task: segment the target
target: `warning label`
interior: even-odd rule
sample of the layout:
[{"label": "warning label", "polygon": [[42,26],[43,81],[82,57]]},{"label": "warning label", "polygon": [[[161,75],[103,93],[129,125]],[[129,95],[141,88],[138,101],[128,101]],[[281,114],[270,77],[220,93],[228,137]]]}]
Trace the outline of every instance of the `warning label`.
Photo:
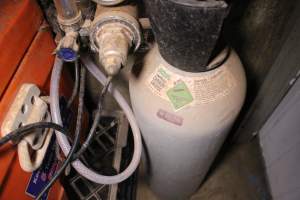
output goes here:
[{"label": "warning label", "polygon": [[230,71],[225,67],[208,72],[200,73],[195,76],[180,75],[171,71],[162,65],[160,65],[150,76],[147,83],[150,90],[157,95],[171,103],[175,111],[177,111],[187,106],[191,106],[213,102],[220,98],[227,96],[233,87],[235,86],[236,82]]},{"label": "warning label", "polygon": [[193,97],[187,86],[183,81],[179,81],[175,86],[167,91],[167,95],[172,103],[175,109],[179,109],[192,102],[193,102]]}]

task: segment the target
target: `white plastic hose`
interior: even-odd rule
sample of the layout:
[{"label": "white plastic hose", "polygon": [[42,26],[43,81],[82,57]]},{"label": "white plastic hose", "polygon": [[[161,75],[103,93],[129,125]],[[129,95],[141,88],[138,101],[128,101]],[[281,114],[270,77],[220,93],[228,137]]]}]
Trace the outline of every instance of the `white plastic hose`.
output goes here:
[{"label": "white plastic hose", "polygon": [[[77,160],[72,163],[72,165],[79,174],[93,182],[100,184],[115,184],[119,183],[123,181],[133,174],[138,166],[140,161],[142,149],[142,143],[140,131],[132,111],[130,107],[125,99],[120,93],[120,92],[111,85],[109,88],[109,91],[114,97],[120,106],[123,110],[128,120],[132,130],[134,143],[134,150],[132,160],[128,167],[124,171],[117,175],[111,176],[107,176],[101,175],[93,171],[85,166],[81,161]],[[62,120],[60,111],[59,106],[59,84],[63,65],[63,61],[56,57],[53,69],[51,78],[50,93],[50,105],[52,117],[53,121],[58,124],[62,125]],[[100,83],[105,84],[106,80],[105,76],[90,59],[88,56],[83,56],[82,60],[84,64],[91,73]],[[66,136],[57,131],[56,132],[57,140],[65,156],[67,156],[70,150],[70,145],[68,140]]]}]

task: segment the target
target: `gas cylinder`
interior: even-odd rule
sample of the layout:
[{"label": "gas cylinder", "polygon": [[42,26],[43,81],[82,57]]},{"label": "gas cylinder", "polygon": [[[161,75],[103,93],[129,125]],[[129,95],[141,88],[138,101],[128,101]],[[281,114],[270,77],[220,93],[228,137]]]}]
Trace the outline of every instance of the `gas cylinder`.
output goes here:
[{"label": "gas cylinder", "polygon": [[[195,192],[204,177],[238,114],[243,104],[246,91],[246,83],[245,74],[239,58],[233,50],[226,62],[221,66],[216,69],[206,72],[192,73],[179,70],[166,62],[160,55],[156,45],[149,53],[145,59],[143,67],[141,71],[137,76],[133,75],[130,80],[130,94],[133,109],[142,133],[148,158],[148,166],[150,186],[157,194],[165,199],[185,199]],[[218,57],[223,57],[226,52],[222,52]]]},{"label": "gas cylinder", "polygon": [[[210,8],[201,7],[203,2],[199,0],[197,8],[178,1],[163,0],[155,1],[149,0],[148,8],[154,16],[150,16],[151,22],[157,42],[144,59],[143,66],[134,69],[129,82],[131,102],[133,109],[144,139],[144,148],[147,161],[147,176],[150,187],[160,199],[180,200],[187,199],[197,190],[204,178],[241,109],[246,95],[246,82],[245,73],[241,62],[235,51],[226,48],[218,53],[205,67],[200,63],[205,63],[206,56],[201,57],[203,50],[208,55],[212,55],[212,47],[216,42],[216,37],[208,38],[209,34],[216,34],[220,29],[224,16],[220,18],[219,22],[216,21],[218,14],[214,13],[219,7],[222,11],[224,6],[214,7],[212,17],[206,16],[205,20],[213,19],[217,28],[209,28],[210,33],[205,32],[200,34],[197,28],[206,30],[204,26],[197,22],[192,24],[187,20],[203,20],[199,14],[204,10],[205,15],[210,12]],[[190,31],[194,28],[198,31],[194,34],[190,33],[191,37],[184,37],[184,31]],[[189,23],[189,29],[180,29],[176,27],[180,22],[183,26]],[[167,20],[174,20],[175,24],[159,26]],[[185,21],[181,23],[180,16],[185,9]],[[188,44],[184,48],[181,42],[185,40]],[[196,35],[199,40],[188,40]],[[174,34],[182,38],[173,39]],[[178,7],[182,12],[176,12]],[[159,2],[163,2],[159,5],[154,5]],[[193,5],[197,1],[191,1]],[[189,14],[193,15],[188,19]]]}]

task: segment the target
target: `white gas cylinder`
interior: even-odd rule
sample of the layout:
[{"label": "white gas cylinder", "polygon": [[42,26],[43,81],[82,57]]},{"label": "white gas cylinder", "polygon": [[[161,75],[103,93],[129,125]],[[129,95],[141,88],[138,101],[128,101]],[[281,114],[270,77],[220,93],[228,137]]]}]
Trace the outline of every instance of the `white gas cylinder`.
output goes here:
[{"label": "white gas cylinder", "polygon": [[[151,188],[160,199],[177,200],[188,199],[198,188],[225,139],[229,131],[240,111],[244,101],[246,92],[246,80],[244,70],[238,55],[232,50],[230,55],[224,64],[217,68],[206,72],[196,73],[185,72],[174,67],[169,64],[161,57],[157,45],[155,45],[145,58],[142,68],[135,70],[130,79],[130,94],[132,106],[143,136],[145,143],[145,153],[147,156],[147,163],[149,183]],[[226,49],[212,61],[212,64],[218,62],[223,59],[226,54]]]}]

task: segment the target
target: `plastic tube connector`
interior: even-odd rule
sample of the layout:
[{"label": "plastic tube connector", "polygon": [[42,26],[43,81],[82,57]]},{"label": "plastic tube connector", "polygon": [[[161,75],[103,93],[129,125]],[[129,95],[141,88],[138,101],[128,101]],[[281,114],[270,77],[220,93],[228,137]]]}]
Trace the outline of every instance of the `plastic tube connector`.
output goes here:
[{"label": "plastic tube connector", "polygon": [[56,52],[59,58],[66,62],[74,62],[78,57],[79,46],[77,42],[78,32],[72,31],[66,32],[66,35],[62,38],[57,47]]},{"label": "plastic tube connector", "polygon": [[60,48],[57,52],[58,57],[66,62],[74,62],[77,58],[78,57],[77,52],[76,53],[73,49],[69,48]]}]

